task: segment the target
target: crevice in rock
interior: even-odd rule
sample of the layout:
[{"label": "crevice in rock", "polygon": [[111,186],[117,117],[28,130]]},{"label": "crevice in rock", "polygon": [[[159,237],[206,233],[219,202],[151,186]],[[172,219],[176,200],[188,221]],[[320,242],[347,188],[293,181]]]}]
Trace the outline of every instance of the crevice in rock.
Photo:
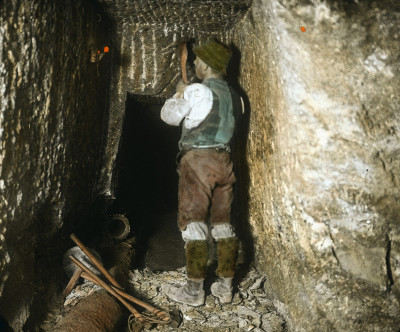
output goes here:
[{"label": "crevice in rock", "polygon": [[329,232],[329,236],[332,241],[332,245],[333,243],[332,248],[331,246],[332,253],[339,266],[340,266],[340,262],[335,250],[333,245],[335,244],[335,242],[331,232]]},{"label": "crevice in rock", "polygon": [[384,160],[381,152],[379,151],[378,150],[377,157],[380,161],[381,161],[382,165],[384,171],[386,171],[386,164]]},{"label": "crevice in rock", "polygon": [[332,253],[338,264],[340,267],[340,262],[333,247],[332,248],[331,247]]},{"label": "crevice in rock", "polygon": [[390,241],[388,234],[387,236],[387,240],[386,255],[385,259],[386,263],[387,275],[387,289],[390,290],[394,283],[393,275],[392,272],[390,259],[391,253],[391,239]]}]

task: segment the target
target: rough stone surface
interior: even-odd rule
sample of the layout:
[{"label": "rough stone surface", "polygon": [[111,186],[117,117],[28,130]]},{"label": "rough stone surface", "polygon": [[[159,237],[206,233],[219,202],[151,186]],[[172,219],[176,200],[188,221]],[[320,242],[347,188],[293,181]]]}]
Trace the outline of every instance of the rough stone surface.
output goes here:
[{"label": "rough stone surface", "polygon": [[219,32],[232,29],[243,16],[251,4],[252,0],[210,0],[202,1],[180,0],[143,0],[139,1],[121,0],[99,0],[99,2],[105,4],[105,9],[114,19],[125,23],[136,24],[145,27],[153,27],[159,25],[169,25],[176,26],[177,31],[187,28],[196,32],[200,31],[209,33],[213,31]]},{"label": "rough stone surface", "polygon": [[289,322],[296,331],[311,331],[317,325],[320,331],[397,331],[400,324],[398,288],[399,178],[399,95],[399,39],[400,7],[395,1],[375,2],[345,2],[255,1],[247,17],[237,26],[234,40],[242,55],[241,83],[248,96],[251,111],[247,161],[250,173],[249,213],[256,244],[256,259],[267,275],[271,289],[287,306],[293,321]]},{"label": "rough stone surface", "polygon": [[[55,270],[61,261],[57,251],[50,252],[63,241],[54,235],[66,224],[73,225],[82,220],[79,214],[86,210],[91,199],[99,167],[103,133],[105,129],[107,104],[106,98],[109,87],[109,71],[105,57],[99,65],[89,63],[89,48],[92,43],[100,48],[107,43],[106,19],[100,25],[95,15],[101,10],[88,1],[15,1],[1,1],[0,8],[0,204],[0,314],[19,332],[29,316],[32,303],[39,310],[41,304],[34,301],[35,296],[42,292],[50,292],[54,289],[49,285],[39,290],[39,284],[51,277],[51,264]],[[47,297],[43,293],[41,305]]]}]

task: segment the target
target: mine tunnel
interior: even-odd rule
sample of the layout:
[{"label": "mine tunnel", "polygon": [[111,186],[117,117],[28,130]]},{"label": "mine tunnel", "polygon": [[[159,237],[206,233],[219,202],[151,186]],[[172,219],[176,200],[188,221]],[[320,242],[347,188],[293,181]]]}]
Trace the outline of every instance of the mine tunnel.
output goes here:
[{"label": "mine tunnel", "polygon": [[[184,266],[185,262],[183,244],[176,226],[177,211],[178,179],[176,159],[179,151],[177,143],[180,135],[179,128],[174,126],[170,126],[160,120],[160,111],[165,101],[165,98],[137,95],[127,95],[124,123],[122,130],[120,144],[116,161],[116,197],[114,210],[125,214],[132,224],[133,230],[137,235],[137,249],[133,265],[137,267],[147,266],[154,270],[169,270]],[[149,250],[149,246],[154,248]]]},{"label": "mine tunnel", "polygon": [[[400,331],[400,185],[399,44],[400,6],[399,1],[313,0],[107,0],[69,1],[1,1],[0,7],[0,331],[125,331],[129,330],[238,331]],[[182,126],[169,126],[160,119],[160,110],[167,99],[172,97],[182,74],[180,47],[184,42],[189,52],[186,68],[188,81],[195,84],[193,47],[215,38],[233,50],[226,80],[242,97],[244,107],[231,155],[236,176],[231,218],[239,239],[239,255],[232,302],[222,306],[209,291],[216,259],[211,254],[207,262],[210,275],[205,284],[205,306],[183,306],[168,300],[163,286],[185,282],[185,246],[177,226],[177,155]],[[100,281],[64,258],[69,249],[78,247],[83,244],[106,269]],[[172,320],[145,324],[132,313],[143,314],[143,303],[168,314]],[[114,294],[111,279],[142,303],[129,310]]]}]

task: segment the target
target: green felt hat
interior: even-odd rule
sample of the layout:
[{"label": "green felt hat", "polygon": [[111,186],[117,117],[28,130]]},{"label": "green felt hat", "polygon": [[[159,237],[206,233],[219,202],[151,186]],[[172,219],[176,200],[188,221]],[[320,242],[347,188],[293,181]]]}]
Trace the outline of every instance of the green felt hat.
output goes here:
[{"label": "green felt hat", "polygon": [[214,70],[226,76],[226,69],[232,54],[232,52],[229,47],[221,43],[214,39],[212,39],[207,42],[199,46],[193,48],[193,52],[203,61]]}]

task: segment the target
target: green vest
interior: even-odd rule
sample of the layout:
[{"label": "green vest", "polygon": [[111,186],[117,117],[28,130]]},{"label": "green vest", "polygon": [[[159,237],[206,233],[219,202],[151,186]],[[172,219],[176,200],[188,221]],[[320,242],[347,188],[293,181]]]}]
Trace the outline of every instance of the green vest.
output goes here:
[{"label": "green vest", "polygon": [[179,146],[180,150],[186,150],[191,148],[214,147],[229,148],[229,144],[234,131],[235,121],[233,109],[232,98],[230,89],[226,81],[214,78],[203,80],[202,84],[206,85],[212,91],[213,97],[213,103],[211,111],[198,127],[188,129],[184,126],[183,126],[181,138],[179,142]]}]

